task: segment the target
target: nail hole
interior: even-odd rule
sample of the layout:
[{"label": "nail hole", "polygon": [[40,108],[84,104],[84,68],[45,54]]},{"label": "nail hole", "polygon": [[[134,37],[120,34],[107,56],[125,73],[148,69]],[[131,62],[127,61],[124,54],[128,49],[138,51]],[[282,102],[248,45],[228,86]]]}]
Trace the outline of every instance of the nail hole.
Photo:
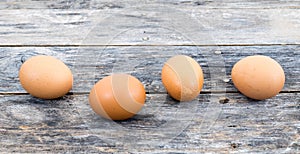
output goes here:
[{"label": "nail hole", "polygon": [[229,99],[226,97],[223,97],[219,98],[219,103],[224,104],[229,103],[230,99]]},{"label": "nail hole", "polygon": [[230,126],[226,126],[229,127],[237,127],[237,125],[228,125]]},{"label": "nail hole", "polygon": [[235,149],[236,148],[240,147],[239,146],[239,144],[233,143],[231,143],[230,146]]}]

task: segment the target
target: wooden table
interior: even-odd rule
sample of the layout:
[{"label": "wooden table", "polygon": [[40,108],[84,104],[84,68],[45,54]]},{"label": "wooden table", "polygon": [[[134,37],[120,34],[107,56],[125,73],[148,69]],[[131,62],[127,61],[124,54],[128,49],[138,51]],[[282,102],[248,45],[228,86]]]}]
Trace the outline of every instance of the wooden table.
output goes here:
[{"label": "wooden table", "polygon": [[[78,1],[41,1],[25,0],[21,2],[14,0],[0,3],[0,149],[0,153],[167,153],[300,153],[300,45],[300,1],[280,1],[272,0],[264,1],[230,0],[226,2],[197,0],[136,1],[132,0],[119,1],[100,0]],[[93,84],[103,77],[116,72],[130,73],[142,81],[147,91],[147,100],[144,108],[138,115],[129,120],[118,122],[107,121],[95,115],[88,104],[88,95]],[[246,98],[235,89],[230,78],[231,67],[242,57],[256,54],[270,56],[279,62],[285,70],[286,78],[285,86],[280,94],[273,98],[261,101],[256,101]],[[72,70],[74,77],[74,86],[70,93],[62,98],[54,100],[43,100],[32,97],[21,88],[18,77],[18,70],[23,62],[30,57],[39,54],[52,55],[65,62]],[[204,88],[198,98],[192,102],[179,103],[170,98],[163,87],[160,78],[160,71],[165,61],[175,54],[183,54],[191,56],[199,62],[205,74]]]}]

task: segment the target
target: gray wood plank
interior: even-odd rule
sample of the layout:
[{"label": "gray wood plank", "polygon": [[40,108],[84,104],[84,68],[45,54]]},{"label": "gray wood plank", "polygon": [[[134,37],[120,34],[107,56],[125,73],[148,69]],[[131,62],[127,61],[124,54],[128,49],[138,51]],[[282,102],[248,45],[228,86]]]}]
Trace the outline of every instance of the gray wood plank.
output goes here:
[{"label": "gray wood plank", "polygon": [[165,61],[172,56],[178,54],[183,54],[191,56],[198,61],[203,70],[205,78],[203,92],[209,92],[216,91],[225,92],[236,91],[230,79],[231,68],[237,61],[246,56],[258,54],[270,56],[279,62],[285,71],[286,77],[286,82],[283,91],[288,92],[299,91],[300,79],[300,46],[210,46],[201,47],[191,46],[110,46],[106,47],[17,47],[6,47],[0,48],[0,57],[1,61],[0,68],[0,93],[23,93],[25,92],[20,85],[18,77],[18,72],[21,65],[25,60],[32,56],[40,54],[51,55],[56,57],[66,63],[72,71],[74,76],[74,84],[72,92],[77,93],[88,93],[96,81],[112,73],[129,73],[139,78],[146,88],[146,91],[150,93],[165,93],[165,90],[161,82],[160,75],[162,67]]},{"label": "gray wood plank", "polygon": [[[172,153],[266,153],[299,153],[300,140],[299,135],[299,127],[300,115],[299,111],[300,101],[299,93],[283,93],[274,98],[262,101],[255,101],[246,98],[238,93],[225,95],[230,100],[225,103],[218,103],[218,94],[201,94],[194,102],[179,103],[174,101],[164,94],[148,94],[146,104],[142,111],[130,120],[115,122],[105,120],[95,115],[89,107],[87,95],[68,95],[60,99],[48,101],[37,99],[27,95],[0,95],[0,135],[0,152],[24,152],[29,153],[33,152],[44,153],[73,153],[77,152],[82,153]],[[217,117],[206,122],[212,127],[205,128],[203,122],[210,109],[213,109]]]},{"label": "gray wood plank", "polygon": [[146,0],[138,2],[130,0],[117,1],[107,0],[77,0],[71,1],[67,0],[49,1],[41,0],[43,1],[27,0],[20,1],[16,0],[9,1],[0,1],[0,9],[50,9],[48,8],[55,9],[116,9],[133,6],[133,5],[137,5],[140,3],[149,4],[153,3],[157,4],[175,6],[179,5],[184,7],[189,6],[200,8],[249,8],[298,8],[300,4],[300,0],[290,0],[286,1],[270,0],[259,1],[239,0],[229,0],[225,1],[213,0],[164,0],[165,1],[157,0]]},{"label": "gray wood plank", "polygon": [[223,45],[288,44],[300,44],[299,32],[300,22],[300,9],[213,9],[175,6],[156,5],[141,5],[133,7],[108,10],[90,10],[86,9],[80,10],[40,9],[0,10],[0,45],[4,46],[27,45],[133,45]]}]

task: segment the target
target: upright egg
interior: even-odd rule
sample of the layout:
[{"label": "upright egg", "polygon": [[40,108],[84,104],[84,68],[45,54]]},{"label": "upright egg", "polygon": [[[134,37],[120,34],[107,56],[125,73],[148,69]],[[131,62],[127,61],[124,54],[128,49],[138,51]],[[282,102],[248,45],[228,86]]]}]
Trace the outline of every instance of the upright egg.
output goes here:
[{"label": "upright egg", "polygon": [[252,99],[261,100],[265,99],[270,98],[278,94],[284,86],[285,78],[284,71],[278,62],[271,58],[267,56],[257,55],[249,56],[242,59],[235,64],[231,72],[232,80],[236,88],[243,94]]},{"label": "upright egg", "polygon": [[29,93],[33,96],[40,98],[47,99],[54,99],[62,96],[69,92],[72,87],[73,82],[73,78],[71,70],[61,61],[51,56],[39,55],[30,58],[23,63],[19,71],[19,76],[20,82],[23,88]]},{"label": "upright egg", "polygon": [[184,55],[176,55],[167,60],[162,69],[161,78],[164,86],[170,96],[179,101],[188,101],[192,100],[196,98],[200,92],[203,86],[204,79],[202,70],[200,66],[195,60],[188,56]]},{"label": "upright egg", "polygon": [[130,75],[126,74],[113,74],[113,75],[105,77],[99,81],[95,84],[90,92],[89,97],[89,102],[94,112],[103,117],[107,119],[116,120],[124,120],[129,118],[133,116],[141,110],[145,102],[146,96],[145,90],[143,84],[136,78]]}]

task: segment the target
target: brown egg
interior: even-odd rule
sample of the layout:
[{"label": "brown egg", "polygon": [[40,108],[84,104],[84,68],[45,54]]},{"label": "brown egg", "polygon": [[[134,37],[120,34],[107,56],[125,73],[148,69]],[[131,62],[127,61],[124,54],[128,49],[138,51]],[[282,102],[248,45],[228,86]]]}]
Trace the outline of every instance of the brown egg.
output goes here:
[{"label": "brown egg", "polygon": [[170,96],[177,100],[182,101],[188,101],[192,100],[196,98],[200,92],[203,86],[204,79],[202,70],[200,66],[195,60],[188,56],[182,55],[177,55],[172,57],[163,65],[161,76],[163,84]]},{"label": "brown egg", "polygon": [[133,116],[141,110],[144,104],[146,97],[145,90],[143,84],[139,80],[134,77],[130,75],[124,74],[114,74],[104,78],[97,82],[94,86],[90,92],[89,99],[90,104],[95,113],[105,118],[113,120],[124,120],[129,118]]},{"label": "brown egg", "polygon": [[19,71],[19,76],[20,82],[24,89],[33,96],[40,98],[47,99],[54,99],[62,96],[69,92],[72,87],[73,82],[73,78],[71,70],[61,61],[55,58],[50,56],[39,55],[32,57],[23,63]]},{"label": "brown egg", "polygon": [[232,70],[231,77],[232,75],[232,80],[236,88],[243,94],[253,99],[260,100],[270,98],[276,95],[280,92],[284,85],[285,79],[285,75],[283,70],[279,63],[278,63],[273,59],[266,56],[256,55],[254,56],[250,56],[242,59],[235,64]]}]

